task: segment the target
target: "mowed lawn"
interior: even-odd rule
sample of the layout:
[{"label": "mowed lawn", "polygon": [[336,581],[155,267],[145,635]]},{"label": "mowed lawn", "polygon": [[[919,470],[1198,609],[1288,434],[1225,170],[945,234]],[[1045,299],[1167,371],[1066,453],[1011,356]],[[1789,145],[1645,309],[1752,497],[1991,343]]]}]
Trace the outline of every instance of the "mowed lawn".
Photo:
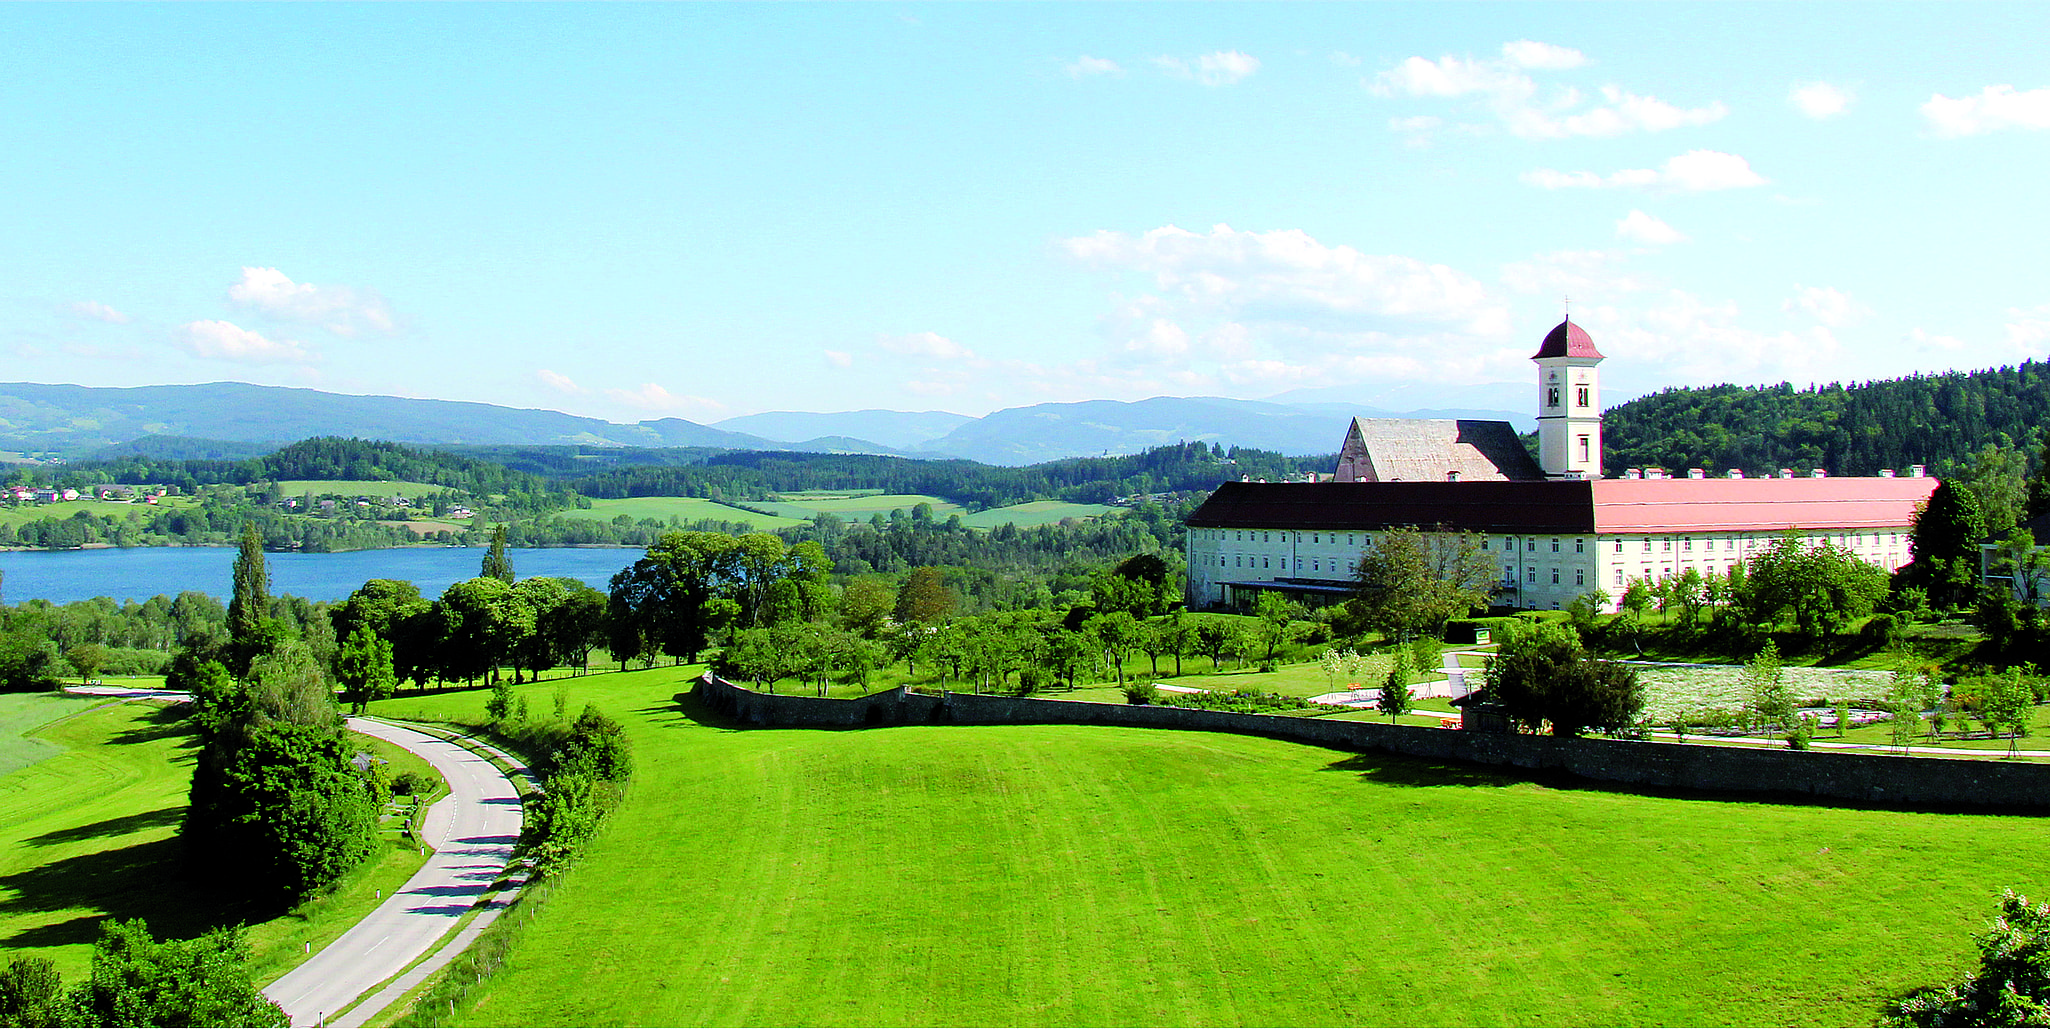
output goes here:
[{"label": "mowed lawn", "polygon": [[809,520],[821,512],[829,512],[848,520],[866,520],[879,513],[887,517],[894,511],[901,510],[908,514],[920,503],[931,505],[934,520],[943,522],[952,514],[966,515],[966,509],[940,497],[925,495],[883,494],[799,493],[782,494],[779,501],[748,502],[752,506],[801,520]]},{"label": "mowed lawn", "polygon": [[594,499],[590,509],[572,509],[558,513],[561,518],[576,520],[610,521],[623,514],[636,521],[647,518],[666,523],[674,519],[683,524],[705,519],[747,523],[757,529],[772,530],[801,524],[802,520],[744,510],[702,498],[676,497],[632,497],[634,498]]},{"label": "mowed lawn", "polygon": [[[905,727],[842,732],[723,727],[674,695],[688,686],[683,669],[573,679],[574,707],[592,699],[629,724],[639,774],[614,822],[524,932],[506,968],[477,991],[465,1020],[481,1025],[676,1024],[1870,1024],[1888,996],[1961,970],[2002,886],[2043,893],[2040,819],[1882,811],[1636,794],[1231,735],[1090,727]],[[486,694],[479,691],[386,701],[386,712],[474,718]],[[542,710],[550,683],[529,697]]]}]

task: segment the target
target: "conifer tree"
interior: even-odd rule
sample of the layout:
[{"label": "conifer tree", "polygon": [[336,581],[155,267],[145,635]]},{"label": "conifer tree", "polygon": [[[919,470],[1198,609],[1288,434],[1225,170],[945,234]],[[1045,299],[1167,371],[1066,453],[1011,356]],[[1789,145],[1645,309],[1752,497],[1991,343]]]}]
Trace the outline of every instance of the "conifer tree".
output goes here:
[{"label": "conifer tree", "polygon": [[480,576],[486,578],[493,578],[508,583],[513,582],[515,577],[513,566],[506,552],[506,527],[502,523],[494,527],[493,535],[489,550],[483,560]]},{"label": "conifer tree", "polygon": [[266,625],[270,609],[269,578],[263,554],[261,537],[254,522],[245,522],[238,555],[233,567],[232,594],[227,613],[229,648],[235,672],[242,675],[255,656],[269,649],[272,633]]}]

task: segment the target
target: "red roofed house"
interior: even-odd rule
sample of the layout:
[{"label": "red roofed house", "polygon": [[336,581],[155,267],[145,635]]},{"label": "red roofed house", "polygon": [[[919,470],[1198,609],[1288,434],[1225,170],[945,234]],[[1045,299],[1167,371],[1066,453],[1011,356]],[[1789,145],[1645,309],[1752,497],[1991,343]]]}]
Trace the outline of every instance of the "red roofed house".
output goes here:
[{"label": "red roofed house", "polygon": [[1539,366],[1539,462],[1532,463],[1506,422],[1354,419],[1332,481],[1315,483],[1225,483],[1187,519],[1188,601],[1191,608],[1234,607],[1259,591],[1279,591],[1307,600],[1335,600],[1349,593],[1358,563],[1378,532],[1408,525],[1476,532],[1503,568],[1498,603],[1521,608],[1557,608],[1598,587],[1617,599],[1631,579],[1656,580],[1688,570],[1722,573],[1787,533],[1838,544],[1888,572],[1909,561],[1908,538],[1916,511],[1938,484],[1916,471],[1912,476],[1741,478],[1631,473],[1620,479],[1602,479],[1598,364],[1603,358],[1585,331],[1568,320],[1552,330],[1533,359]]}]

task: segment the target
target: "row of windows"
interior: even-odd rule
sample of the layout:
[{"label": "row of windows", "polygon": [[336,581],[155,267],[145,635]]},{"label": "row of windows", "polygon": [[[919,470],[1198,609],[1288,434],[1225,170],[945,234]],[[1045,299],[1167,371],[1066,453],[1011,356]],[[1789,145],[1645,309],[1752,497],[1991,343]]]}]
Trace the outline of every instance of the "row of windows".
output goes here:
[{"label": "row of windows", "polygon": [[[1503,580],[1504,585],[1514,585],[1516,581],[1516,568],[1512,566],[1505,566]],[[1525,569],[1526,583],[1535,584],[1539,583],[1539,570],[1533,566]],[[1576,568],[1573,572],[1573,585],[1578,586],[1585,586],[1586,569]],[[1562,584],[1561,569],[1555,567],[1550,569],[1550,582],[1553,586]]]},{"label": "row of windows", "polygon": [[[1192,538],[1266,543],[1275,542],[1372,547],[1372,536],[1357,533],[1319,532],[1306,533],[1268,530],[1198,530]],[[1902,533],[1887,533],[1822,535],[1819,539],[1850,547],[1865,546],[1900,545]],[[1736,551],[1741,540],[1747,550],[1757,544],[1770,542],[1770,538],[1727,536],[1700,539],[1703,551],[1713,551],[1718,538],[1724,551]],[[1675,537],[1656,540],[1647,536],[1642,541],[1642,552],[1651,553],[1657,541],[1662,551],[1674,551]],[[1500,539],[1499,548],[1505,552],[1516,551],[1519,537],[1507,536]],[[1676,538],[1682,553],[1694,552],[1696,539],[1689,536]],[[1537,553],[1541,540],[1535,537],[1523,537],[1523,550]],[[1546,541],[1550,553],[1563,553],[1563,539],[1555,537]],[[1574,553],[1584,553],[1587,541],[1582,537],[1571,540]],[[1614,541],[1614,553],[1625,553],[1626,541],[1619,538]],[[1491,549],[1491,538],[1482,536],[1481,549]]]},{"label": "row of windows", "polygon": [[[1512,552],[1516,550],[1517,537],[1504,537],[1500,546],[1504,552]],[[1539,540],[1533,537],[1525,539],[1525,549],[1529,552],[1536,552],[1539,548]],[[1558,537],[1549,540],[1549,550],[1553,553],[1562,553],[1562,541]],[[1573,539],[1573,553],[1585,553],[1585,539]],[[1481,550],[1488,550],[1490,546],[1489,537],[1481,537]]]},{"label": "row of windows", "polygon": [[[1273,557],[1267,556],[1233,555],[1230,559],[1221,554],[1218,559],[1218,567],[1260,568],[1271,569],[1273,565]],[[1341,564],[1337,559],[1308,558],[1296,557],[1294,561],[1294,571],[1330,572],[1335,573],[1341,571]],[[1344,567],[1345,574],[1351,575],[1357,572],[1357,562],[1347,562]],[[1285,556],[1282,560],[1282,570],[1288,570],[1288,560]]]},{"label": "row of windows", "polygon": [[1280,537],[1278,542],[1304,543],[1306,534],[1310,544],[1340,544],[1340,536],[1343,535],[1343,546],[1372,546],[1372,537],[1368,535],[1363,538],[1357,533],[1317,532],[1307,533],[1293,533],[1293,541],[1289,531],[1255,530],[1198,530],[1192,533],[1192,538],[1244,542],[1277,542],[1273,537]]}]

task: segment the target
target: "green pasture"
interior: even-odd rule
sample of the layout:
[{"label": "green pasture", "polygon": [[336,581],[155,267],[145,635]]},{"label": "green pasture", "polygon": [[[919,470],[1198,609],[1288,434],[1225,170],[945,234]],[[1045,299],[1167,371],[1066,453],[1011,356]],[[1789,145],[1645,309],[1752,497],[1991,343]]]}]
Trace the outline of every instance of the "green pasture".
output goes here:
[{"label": "green pasture", "polygon": [[[643,1024],[1870,1024],[1888,996],[1957,973],[2002,886],[2042,893],[2039,820],[1654,795],[1230,735],[1095,727],[906,727],[848,731],[746,729],[724,724],[684,697],[690,669],[659,669],[573,679],[573,707],[590,699],[628,724],[639,770],[623,807],[458,1019],[481,1025]],[[383,714],[479,720],[487,692],[479,690],[400,697],[377,705]],[[530,689],[529,704],[545,707],[551,683]]]},{"label": "green pasture", "polygon": [[416,482],[375,480],[280,480],[277,484],[282,496],[290,498],[310,495],[315,498],[331,495],[349,498],[362,497],[418,497],[446,491],[449,487]]},{"label": "green pasture", "polygon": [[[283,912],[228,893],[201,888],[185,880],[175,833],[186,804],[194,754],[193,737],[181,710],[152,703],[112,703],[99,699],[64,701],[46,694],[0,694],[0,754],[17,755],[20,742],[38,743],[46,756],[0,775],[0,964],[26,953],[49,957],[70,980],[85,974],[100,923],[107,918],[145,918],[158,936],[189,937],[221,924],[248,924],[254,971],[260,981],[275,978],[352,926],[376,906],[378,890],[388,895],[414,873],[424,860],[414,847],[393,842],[328,895]],[[376,741],[358,739],[367,750],[392,759],[397,770],[425,768],[423,762]],[[27,742],[18,735],[25,727],[33,733]]]},{"label": "green pasture", "polygon": [[1026,528],[1057,523],[1067,518],[1084,519],[1099,517],[1115,509],[1109,505],[1074,503],[1057,501],[1035,501],[963,515],[963,523],[971,528],[992,529],[1005,524]]},{"label": "green pasture", "polygon": [[739,509],[707,499],[682,497],[634,497],[615,499],[595,499],[590,509],[574,509],[561,512],[559,517],[575,520],[610,521],[623,514],[634,520],[651,519],[665,523],[675,521],[683,523],[706,519],[745,523],[764,531],[801,524],[803,517],[783,517]]},{"label": "green pasture", "polygon": [[149,517],[160,510],[179,505],[170,498],[160,498],[158,505],[150,505],[140,502],[85,500],[44,504],[23,504],[0,507],[0,525],[15,526],[51,518],[59,519],[70,518],[82,511],[96,516],[123,519],[133,516],[138,519]]},{"label": "green pasture", "polygon": [[780,501],[748,502],[752,505],[792,519],[808,520],[825,511],[846,519],[866,520],[877,513],[887,517],[895,510],[910,511],[921,503],[930,504],[935,521],[944,521],[952,514],[967,515],[964,508],[942,498],[928,495],[824,493],[798,494],[783,494]]}]

